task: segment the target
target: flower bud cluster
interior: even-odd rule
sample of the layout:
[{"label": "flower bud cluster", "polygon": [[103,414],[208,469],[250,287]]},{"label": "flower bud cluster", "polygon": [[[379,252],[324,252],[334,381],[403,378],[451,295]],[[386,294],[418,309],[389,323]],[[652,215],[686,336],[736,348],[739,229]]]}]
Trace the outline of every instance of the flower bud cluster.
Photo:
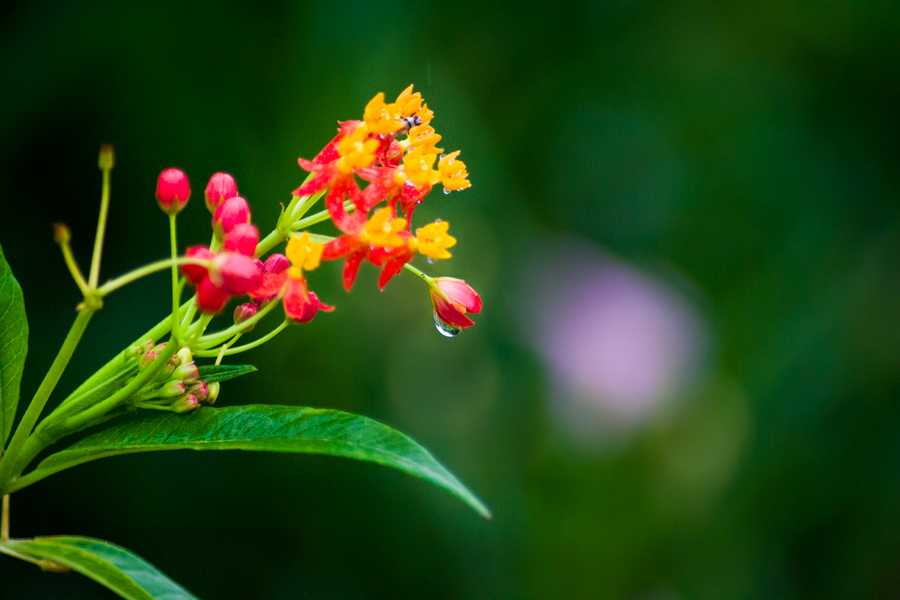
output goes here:
[{"label": "flower bud cluster", "polygon": [[[156,375],[127,401],[133,408],[146,408],[184,413],[198,408],[200,402],[213,403],[218,395],[218,384],[209,384],[199,379],[199,371],[188,348],[181,348],[166,364]],[[144,343],[133,346],[129,350],[143,350],[138,359],[138,370],[142,371],[152,365],[169,342],[153,345],[152,339]]]},{"label": "flower bud cluster", "polygon": [[182,272],[190,285],[196,289],[198,306],[206,313],[218,313],[233,295],[243,295],[257,288],[262,283],[263,271],[261,262],[254,257],[259,238],[258,230],[250,221],[250,210],[246,199],[236,195],[237,189],[232,176],[218,172],[211,179],[206,190],[207,205],[213,213],[213,228],[222,244],[217,252],[206,246],[193,246],[186,251],[185,257],[208,261],[208,265],[198,264],[186,264],[182,266]]}]

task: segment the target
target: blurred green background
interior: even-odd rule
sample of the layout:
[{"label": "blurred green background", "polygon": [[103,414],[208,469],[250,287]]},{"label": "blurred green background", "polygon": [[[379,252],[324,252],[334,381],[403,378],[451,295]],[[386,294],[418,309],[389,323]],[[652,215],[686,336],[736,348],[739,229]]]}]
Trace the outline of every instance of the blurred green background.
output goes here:
[{"label": "blurred green background", "polygon": [[[167,223],[154,201],[155,176],[170,165],[186,170],[196,194],[180,220],[182,245],[208,241],[208,218],[200,194],[211,173],[232,172],[264,231],[304,177],[295,158],[311,158],[334,134],[337,120],[359,118],[367,101],[381,90],[391,99],[412,82],[425,97],[446,150],[461,149],[474,187],[458,194],[433,194],[416,214],[414,226],[443,217],[459,241],[452,260],[423,269],[468,280],[485,299],[475,327],[448,341],[434,331],[426,289],[414,277],[400,276],[379,294],[374,268],[365,268],[351,295],[340,289],[338,265],[328,263],[310,276],[312,288],[338,309],[246,356],[260,371],[224,387],[219,404],[282,403],[336,408],[376,418],[418,439],[492,507],[495,517],[487,522],[442,490],[389,469],[334,458],[232,453],[164,453],[108,459],[67,471],[12,496],[13,536],[75,534],[106,538],[140,554],[202,599],[361,598],[895,598],[900,596],[900,294],[897,184],[900,89],[900,6],[895,2],[559,2],[540,4],[389,2],[9,2],[0,11],[0,243],[23,288],[32,331],[22,394],[30,398],[70,324],[79,298],[50,235],[53,221],[69,223],[80,264],[88,264],[101,185],[96,163],[100,143],[114,142],[117,154],[103,277],[117,275],[167,253]],[[109,296],[61,386],[68,390],[166,313],[169,280],[162,274]],[[2,598],[107,598],[113,595],[79,575],[55,575],[0,556]]]}]

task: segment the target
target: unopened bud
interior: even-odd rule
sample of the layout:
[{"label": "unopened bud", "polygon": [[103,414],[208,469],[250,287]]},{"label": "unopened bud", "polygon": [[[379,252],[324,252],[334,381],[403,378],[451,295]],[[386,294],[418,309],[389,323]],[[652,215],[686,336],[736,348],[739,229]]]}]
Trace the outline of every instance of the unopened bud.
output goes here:
[{"label": "unopened bud", "polygon": [[189,348],[183,347],[175,354],[180,360],[182,364],[187,364],[192,362],[193,360],[192,354]]},{"label": "unopened bud", "polygon": [[205,191],[205,199],[206,205],[210,213],[214,213],[219,206],[225,201],[238,195],[236,183],[234,179],[230,174],[221,172],[213,175],[210,179]]},{"label": "unopened bud", "polygon": [[186,384],[190,384],[199,380],[199,371],[196,365],[193,362],[189,363],[183,364],[175,369],[172,374],[172,379],[176,379],[182,381]]},{"label": "unopened bud", "polygon": [[148,366],[155,361],[158,356],[157,352],[151,349],[143,354],[139,362],[139,368],[144,368]]},{"label": "unopened bud", "polygon": [[161,209],[167,214],[172,215],[176,214],[182,210],[187,203],[190,193],[190,189],[187,177],[183,171],[175,168],[171,168],[163,171],[159,176],[157,186],[156,196]]},{"label": "unopened bud", "polygon": [[[259,308],[255,303],[245,303],[236,307],[233,316],[235,325],[239,325],[258,314]],[[244,333],[252,331],[256,324],[254,323],[241,330]]]},{"label": "unopened bud", "polygon": [[210,271],[210,280],[229,294],[238,295],[246,294],[260,287],[262,283],[262,273],[258,261],[248,256],[234,252],[220,252],[214,260],[215,269]]},{"label": "unopened bud", "polygon": [[53,224],[54,240],[56,243],[61,245],[70,243],[71,238],[71,233],[69,228],[63,223],[58,222]]},{"label": "unopened bud", "polygon": [[190,393],[194,394],[197,399],[202,402],[208,398],[209,392],[209,387],[207,383],[202,381],[198,381],[190,385],[188,389]]},{"label": "unopened bud", "polygon": [[263,265],[263,269],[264,273],[271,273],[278,274],[290,267],[290,261],[284,254],[273,254],[267,258]]},{"label": "unopened bud", "polygon": [[152,349],[154,345],[154,341],[152,339],[148,339],[143,342],[128,347],[128,353],[136,357],[142,356],[147,352]]},{"label": "unopened bud", "polygon": [[[208,274],[208,269],[204,266],[196,264],[182,264],[181,271],[192,285],[198,285]],[[212,260],[216,255],[208,247],[200,246],[194,246],[187,249],[184,257],[189,258],[203,260]]]},{"label": "unopened bud", "polygon": [[250,211],[249,206],[246,200],[238,195],[222,203],[216,210],[213,217],[213,227],[217,234],[223,237],[231,231],[236,225],[250,222]]},{"label": "unopened bud", "polygon": [[171,404],[171,409],[176,413],[183,414],[194,410],[200,406],[196,396],[193,394],[186,394]]},{"label": "unopened bud", "polygon": [[257,228],[249,223],[241,223],[234,226],[232,230],[226,234],[223,246],[225,250],[236,252],[251,257],[255,254],[259,236]]},{"label": "unopened bud", "polygon": [[216,285],[208,276],[201,280],[197,286],[196,296],[198,305],[204,313],[218,313],[229,300],[230,294]]},{"label": "unopened bud", "polygon": [[182,395],[186,392],[186,387],[184,382],[179,380],[169,380],[155,392],[154,396],[161,398],[169,398]]},{"label": "unopened bud", "polygon": [[99,168],[104,171],[107,171],[112,169],[114,165],[114,149],[112,144],[102,144],[99,155],[98,164]]},{"label": "unopened bud", "polygon": [[220,382],[214,382],[209,384],[208,385],[208,393],[206,398],[206,402],[210,404],[214,404],[219,394],[220,390]]}]

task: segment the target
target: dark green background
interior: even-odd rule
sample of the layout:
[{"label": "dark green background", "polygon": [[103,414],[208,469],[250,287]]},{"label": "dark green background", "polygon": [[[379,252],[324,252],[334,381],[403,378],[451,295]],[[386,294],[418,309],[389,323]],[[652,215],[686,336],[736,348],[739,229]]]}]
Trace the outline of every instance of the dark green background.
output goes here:
[{"label": "dark green background", "polygon": [[[486,306],[475,327],[450,341],[435,334],[424,286],[404,275],[377,293],[374,269],[366,268],[351,295],[340,290],[337,264],[312,273],[311,284],[337,310],[247,356],[261,371],[224,387],[220,403],[262,402],[331,407],[372,416],[418,439],[490,505],[496,516],[490,523],[439,489],[391,470],[330,458],[230,453],[178,453],[123,457],[74,468],[13,496],[13,536],[77,534],[109,539],[142,555],[204,600],[256,598],[896,598],[900,593],[900,312],[897,109],[900,102],[900,10],[896,2],[620,2],[521,4],[398,2],[22,2],[0,9],[0,242],[24,290],[32,330],[22,395],[29,398],[73,318],[78,294],[51,239],[51,222],[68,222],[81,265],[88,264],[100,189],[96,160],[100,142],[115,143],[116,157],[104,279],[166,254],[168,228],[153,199],[156,174],[174,164],[189,173],[196,194],[180,221],[183,244],[206,242],[209,222],[198,193],[215,170],[233,172],[261,230],[273,224],[280,206],[304,177],[295,158],[312,156],[332,137],[337,120],[356,118],[378,90],[392,98],[411,82],[425,95],[447,150],[462,149],[474,187],[458,195],[432,194],[416,219],[445,218],[460,241],[452,259],[430,271],[465,278],[481,292]],[[553,412],[557,395],[524,320],[541,288],[532,275],[535,258],[556,239],[592,247],[680,291],[702,322],[710,342],[695,382],[669,409],[610,441],[575,442]],[[68,389],[165,313],[169,291],[164,274],[110,296],[61,385]],[[27,564],[0,556],[0,598],[105,598],[111,595],[79,575],[44,574]]]}]

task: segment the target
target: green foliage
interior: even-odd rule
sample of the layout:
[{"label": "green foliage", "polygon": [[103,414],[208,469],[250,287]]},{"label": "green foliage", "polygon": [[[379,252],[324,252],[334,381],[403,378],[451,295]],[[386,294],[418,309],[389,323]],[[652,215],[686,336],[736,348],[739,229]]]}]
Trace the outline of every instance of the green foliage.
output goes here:
[{"label": "green foliage", "polygon": [[27,352],[28,328],[22,292],[0,248],[0,451],[4,447],[11,430],[18,402],[22,373]]},{"label": "green foliage", "polygon": [[225,381],[231,379],[256,371],[256,367],[249,365],[206,365],[198,368],[200,380],[209,383]]},{"label": "green foliage", "polygon": [[454,494],[485,517],[490,517],[490,511],[460,481],[435,460],[429,452],[404,434],[368,418],[334,410],[284,406],[251,405],[223,408],[201,408],[188,415],[161,415],[127,422],[96,433],[47,458],[32,472],[13,484],[12,492],[59,471],[97,459],[124,454],[165,450],[241,450],[325,454],[372,462],[395,468],[428,481]]},{"label": "green foliage", "polygon": [[198,600],[194,596],[172,581],[152,565],[130,551],[105,541],[89,538],[68,536],[64,537],[48,537],[0,542],[0,551],[21,558],[28,557],[46,570],[59,570],[72,569],[92,579],[128,600]]}]

